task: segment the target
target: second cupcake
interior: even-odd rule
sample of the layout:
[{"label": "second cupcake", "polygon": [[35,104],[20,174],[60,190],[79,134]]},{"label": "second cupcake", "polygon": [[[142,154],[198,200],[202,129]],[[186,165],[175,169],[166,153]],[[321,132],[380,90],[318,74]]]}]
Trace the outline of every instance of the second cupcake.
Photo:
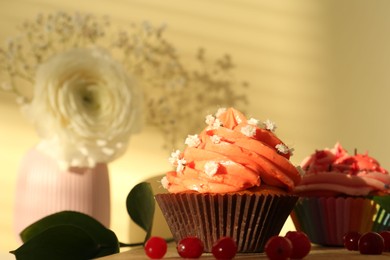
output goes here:
[{"label": "second cupcake", "polygon": [[375,159],[365,154],[358,154],[350,155],[338,142],[332,149],[317,150],[303,161],[301,165],[304,173],[301,183],[294,188],[295,193],[301,196],[291,215],[293,221],[297,229],[305,232],[313,243],[330,246],[343,246],[343,235],[352,231],[362,233],[390,229],[390,213],[373,201],[373,196],[390,196],[390,175]]}]

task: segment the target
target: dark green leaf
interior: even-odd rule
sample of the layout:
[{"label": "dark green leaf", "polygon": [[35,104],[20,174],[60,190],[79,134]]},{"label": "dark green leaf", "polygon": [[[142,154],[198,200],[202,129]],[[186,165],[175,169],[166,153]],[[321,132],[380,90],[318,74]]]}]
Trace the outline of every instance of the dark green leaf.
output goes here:
[{"label": "dark green leaf", "polygon": [[82,229],[76,226],[65,224],[51,227],[47,229],[30,239],[20,247],[11,253],[15,254],[17,260],[31,260],[35,259],[46,260],[50,260],[54,259],[59,260],[81,260],[94,258],[100,249],[100,245],[86,232]]},{"label": "dark green leaf", "polygon": [[145,182],[143,182],[136,185],[130,192],[126,200],[127,210],[132,220],[143,229],[148,233],[146,234],[145,241],[149,239],[151,232],[153,223],[153,219],[155,208],[155,202],[153,193],[152,188],[150,184]]},{"label": "dark green leaf", "polygon": [[23,230],[20,235],[23,242],[27,242],[46,230],[53,227],[66,224],[75,226],[80,228],[95,240],[101,246],[99,250],[96,255],[96,257],[108,255],[120,252],[119,251],[119,244],[118,240],[116,236],[112,231],[108,229],[97,220],[85,214],[79,212],[71,211],[61,211],[63,212],[56,213],[43,218],[40,220],[32,224]]},{"label": "dark green leaf", "polygon": [[377,203],[388,212],[390,212],[390,196],[375,196],[374,195],[373,200]]}]

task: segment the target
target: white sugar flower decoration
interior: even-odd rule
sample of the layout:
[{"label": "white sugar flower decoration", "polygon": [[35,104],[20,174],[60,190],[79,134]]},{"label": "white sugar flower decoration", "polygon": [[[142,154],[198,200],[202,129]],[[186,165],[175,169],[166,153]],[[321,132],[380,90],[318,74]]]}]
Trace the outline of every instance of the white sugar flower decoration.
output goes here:
[{"label": "white sugar flower decoration", "polygon": [[206,116],[205,121],[208,126],[214,125],[213,124],[215,120],[215,117],[209,114],[209,115]]},{"label": "white sugar flower decoration", "polygon": [[246,125],[241,128],[241,133],[242,133],[247,136],[250,137],[251,137],[255,136],[256,132],[256,127],[252,125]]},{"label": "white sugar flower decoration", "polygon": [[215,118],[215,117],[211,115],[207,115],[205,121],[208,126],[208,129],[218,129],[221,125],[222,127],[222,122],[217,118]]},{"label": "white sugar flower decoration", "polygon": [[259,122],[260,121],[254,118],[251,118],[246,122],[251,125],[258,126]]},{"label": "white sugar flower decoration", "polygon": [[242,123],[242,121],[240,117],[240,116],[237,115],[235,118],[238,124]]},{"label": "white sugar flower decoration", "polygon": [[198,136],[197,134],[193,135],[188,135],[188,136],[185,141],[185,144],[189,146],[190,147],[196,147],[200,145],[201,141]]},{"label": "white sugar flower decoration", "polygon": [[216,115],[215,113],[216,117],[218,117],[224,113],[226,112],[226,108],[219,108],[216,113]]},{"label": "white sugar flower decoration", "polygon": [[217,172],[219,168],[219,164],[217,162],[213,161],[211,161],[207,162],[204,166],[204,170],[206,174],[210,177],[214,176]]},{"label": "white sugar flower decoration", "polygon": [[179,159],[181,153],[180,150],[176,150],[176,151],[171,153],[171,155],[168,160],[172,165],[175,165],[176,163]]},{"label": "white sugar flower decoration", "polygon": [[162,177],[161,181],[160,181],[162,186],[164,189],[168,189],[169,185],[169,182],[166,176]]},{"label": "white sugar flower decoration", "polygon": [[184,169],[186,164],[186,160],[184,159],[180,159],[177,161],[177,165],[176,172],[178,173],[182,173]]},{"label": "white sugar flower decoration", "polygon": [[278,150],[277,151],[283,154],[289,154],[291,150],[285,145],[283,144],[278,144],[274,147]]},{"label": "white sugar flower decoration", "polygon": [[134,80],[130,78],[121,65],[114,60],[108,53],[98,49],[72,49],[53,56],[39,66],[36,74],[33,100],[30,104],[28,112],[42,140],[38,145],[38,149],[57,159],[63,167],[92,167],[97,163],[106,163],[111,161],[123,154],[127,145],[130,135],[139,127],[140,111],[141,107],[140,102],[141,98]]},{"label": "white sugar flower decoration", "polygon": [[217,144],[219,144],[221,141],[221,137],[217,135],[214,135],[210,137],[210,138],[212,142],[212,143]]},{"label": "white sugar flower decoration", "polygon": [[216,119],[213,124],[212,127],[213,129],[217,129],[222,126],[222,122],[218,119]]},{"label": "white sugar flower decoration", "polygon": [[276,124],[268,119],[267,120],[263,122],[265,126],[265,130],[266,129],[270,131],[273,132],[275,131],[277,127]]}]

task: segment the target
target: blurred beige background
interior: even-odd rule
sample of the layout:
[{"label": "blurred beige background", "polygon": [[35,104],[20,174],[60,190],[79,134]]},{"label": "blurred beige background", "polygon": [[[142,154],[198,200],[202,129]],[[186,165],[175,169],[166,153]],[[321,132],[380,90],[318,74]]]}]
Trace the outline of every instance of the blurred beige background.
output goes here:
[{"label": "blurred beige background", "polygon": [[[146,20],[157,25],[164,23],[168,26],[166,35],[175,45],[182,57],[192,57],[197,47],[205,47],[208,53],[217,57],[229,52],[237,66],[235,71],[237,78],[246,80],[251,84],[248,92],[249,104],[246,110],[259,119],[271,119],[278,124],[277,135],[296,149],[292,161],[297,164],[314,149],[333,146],[339,140],[350,152],[355,148],[362,152],[367,151],[381,162],[385,168],[390,168],[390,163],[388,159],[390,123],[389,113],[390,109],[390,37],[390,1],[376,0],[313,1],[309,0],[281,1],[249,0],[163,0],[83,0],[16,0],[10,1],[0,0],[0,43],[4,42],[15,33],[15,28],[26,19],[32,19],[39,13],[62,11],[72,12],[79,11],[111,16],[113,22],[123,25],[132,21],[139,22]],[[127,242],[133,239],[130,234],[141,232],[130,225],[125,207],[125,199],[131,188],[138,182],[158,175],[169,169],[167,159],[169,152],[161,149],[163,138],[154,129],[146,128],[141,134],[133,137],[127,154],[110,165],[112,196],[112,228],[122,242]],[[0,161],[1,165],[0,182],[0,252],[7,252],[18,246],[12,231],[14,190],[20,159],[28,149],[36,143],[37,137],[33,128],[20,113],[13,96],[0,93]],[[289,221],[283,230],[293,229]],[[154,231],[166,234],[167,229]]]}]

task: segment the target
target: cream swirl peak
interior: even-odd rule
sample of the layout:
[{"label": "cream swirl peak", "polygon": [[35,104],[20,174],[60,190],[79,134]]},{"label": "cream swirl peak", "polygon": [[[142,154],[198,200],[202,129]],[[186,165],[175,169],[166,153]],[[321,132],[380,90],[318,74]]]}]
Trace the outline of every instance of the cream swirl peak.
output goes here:
[{"label": "cream swirl peak", "polygon": [[276,128],[275,124],[268,120],[264,124],[264,128],[258,126],[259,121],[253,118],[248,119],[240,112],[232,107],[228,109],[219,109],[216,114],[206,116],[206,128],[198,135],[189,135],[185,142],[187,146],[183,152],[177,151],[173,152],[169,160],[177,170],[168,172],[161,182],[168,191],[174,193],[186,191],[196,191],[202,193],[220,193],[241,191],[264,184],[279,187],[291,191],[301,178],[297,170],[289,160],[292,150],[285,145],[273,132]]},{"label": "cream swirl peak", "polygon": [[381,167],[378,161],[366,154],[359,154],[349,155],[345,149],[338,143],[331,149],[326,148],[322,150],[316,151],[311,155],[303,160],[301,166],[305,173],[300,184],[296,186],[294,191],[301,194],[317,196],[328,195],[332,196],[342,194],[356,196],[362,196],[379,193],[385,193],[390,194],[390,176],[387,170]]}]

